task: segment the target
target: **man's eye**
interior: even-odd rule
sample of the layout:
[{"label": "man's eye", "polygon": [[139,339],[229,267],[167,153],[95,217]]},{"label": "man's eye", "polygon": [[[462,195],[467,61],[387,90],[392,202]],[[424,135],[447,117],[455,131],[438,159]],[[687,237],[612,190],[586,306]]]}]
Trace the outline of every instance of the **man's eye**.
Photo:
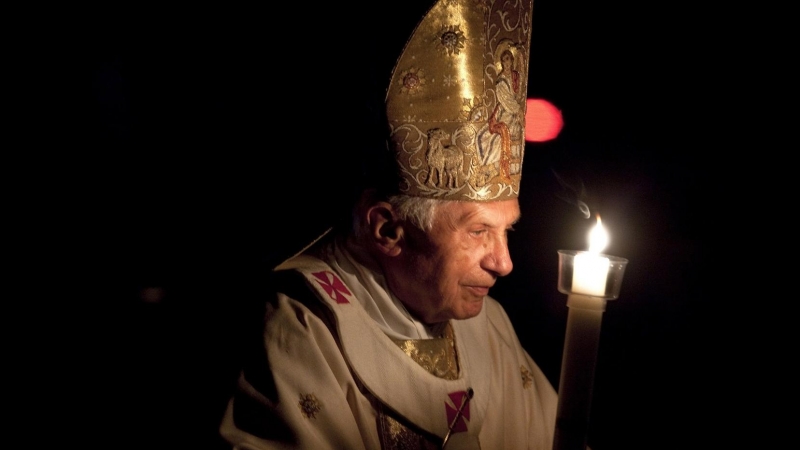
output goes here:
[{"label": "man's eye", "polygon": [[485,229],[482,229],[478,230],[474,230],[470,232],[472,235],[479,236],[486,233],[488,231]]}]

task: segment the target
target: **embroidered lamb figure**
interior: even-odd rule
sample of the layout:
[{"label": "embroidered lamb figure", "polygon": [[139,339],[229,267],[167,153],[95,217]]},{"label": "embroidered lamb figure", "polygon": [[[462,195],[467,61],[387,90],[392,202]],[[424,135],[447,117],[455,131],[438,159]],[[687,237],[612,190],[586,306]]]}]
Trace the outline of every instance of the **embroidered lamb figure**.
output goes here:
[{"label": "embroidered lamb figure", "polygon": [[[450,139],[450,134],[439,128],[428,129],[428,147],[426,155],[429,168],[429,172],[426,182],[432,186],[437,187],[446,187],[455,189],[459,186],[458,173],[462,171],[464,155],[460,149],[452,145],[444,145],[443,142]],[[438,181],[433,180],[438,176]]]}]

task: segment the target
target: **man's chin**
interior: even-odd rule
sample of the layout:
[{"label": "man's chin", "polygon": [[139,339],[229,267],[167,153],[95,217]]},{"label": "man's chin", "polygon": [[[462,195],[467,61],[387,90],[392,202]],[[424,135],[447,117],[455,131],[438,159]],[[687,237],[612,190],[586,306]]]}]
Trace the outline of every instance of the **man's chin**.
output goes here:
[{"label": "man's chin", "polygon": [[482,309],[484,301],[482,297],[481,299],[477,300],[473,300],[465,303],[458,313],[457,320],[463,320],[475,317],[475,316],[479,315]]}]

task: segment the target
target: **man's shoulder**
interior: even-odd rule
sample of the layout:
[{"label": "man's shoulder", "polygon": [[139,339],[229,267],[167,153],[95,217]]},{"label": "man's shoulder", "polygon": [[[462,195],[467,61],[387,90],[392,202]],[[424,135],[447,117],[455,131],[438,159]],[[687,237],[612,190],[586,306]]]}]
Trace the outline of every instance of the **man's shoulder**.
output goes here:
[{"label": "man's shoulder", "polygon": [[314,256],[306,254],[299,254],[285,261],[271,271],[270,276],[272,290],[278,293],[282,293],[294,298],[297,297],[307,297],[312,291],[308,285],[308,281],[311,274],[330,270],[330,266],[322,260]]},{"label": "man's shoulder", "polygon": [[304,253],[291,258],[272,271],[271,278],[273,282],[272,290],[276,292],[279,297],[283,295],[306,304],[310,302],[324,304],[330,308],[342,304],[353,304],[354,295],[341,273],[324,259],[314,254]]},{"label": "man's shoulder", "polygon": [[283,315],[276,315],[275,317],[291,318],[296,317],[296,310],[301,309],[314,315],[327,324],[331,324],[333,320],[330,309],[326,304],[320,291],[319,282],[314,282],[315,277],[322,277],[328,272],[332,273],[330,266],[323,261],[315,257],[307,255],[297,255],[289,260],[279,269],[273,269],[270,275],[270,288],[271,293],[267,302],[271,307],[273,311],[283,311]]}]

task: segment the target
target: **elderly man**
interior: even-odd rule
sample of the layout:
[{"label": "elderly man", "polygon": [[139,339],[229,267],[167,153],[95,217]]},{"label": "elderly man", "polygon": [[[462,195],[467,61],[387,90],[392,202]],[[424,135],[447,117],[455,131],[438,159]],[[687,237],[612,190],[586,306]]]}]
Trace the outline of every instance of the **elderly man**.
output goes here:
[{"label": "elderly man", "polygon": [[[221,435],[236,449],[302,448],[307,449],[552,449],[557,403],[556,392],[521,344],[502,306],[488,294],[494,284],[513,269],[506,236],[520,216],[518,197],[524,141],[516,123],[502,123],[502,116],[492,113],[498,104],[497,79],[503,71],[519,73],[503,101],[515,101],[524,112],[530,36],[531,3],[484,0],[438,0],[420,21],[395,65],[386,93],[385,106],[392,173],[378,174],[382,182],[363,190],[352,210],[352,225],[333,229],[273,270],[274,295],[267,300],[263,332],[247,359],[220,428]],[[498,139],[480,139],[495,133]]]}]

